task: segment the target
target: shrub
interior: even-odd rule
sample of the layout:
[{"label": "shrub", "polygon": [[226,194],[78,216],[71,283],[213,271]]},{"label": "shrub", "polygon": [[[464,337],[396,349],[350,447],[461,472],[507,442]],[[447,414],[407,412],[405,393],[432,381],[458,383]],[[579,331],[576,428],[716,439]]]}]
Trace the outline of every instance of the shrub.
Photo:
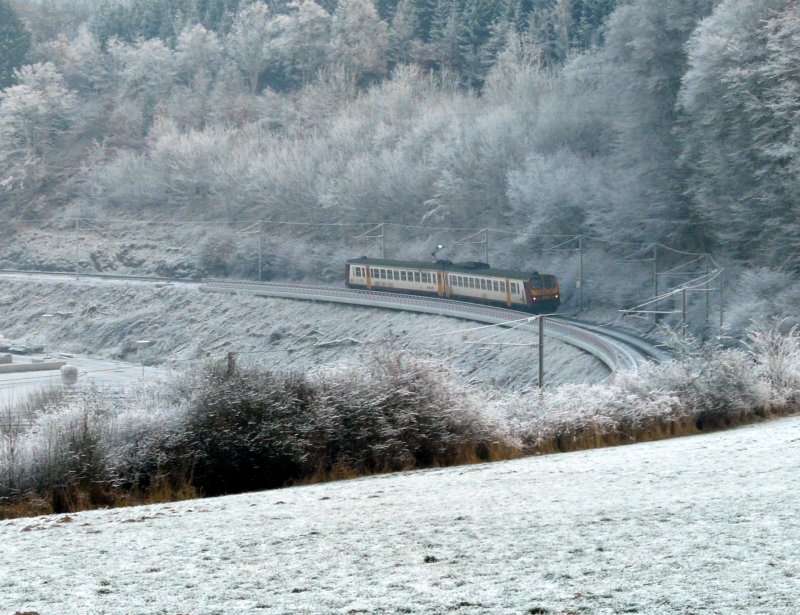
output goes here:
[{"label": "shrub", "polygon": [[320,478],[343,472],[361,474],[456,463],[468,459],[488,458],[493,444],[500,439],[486,421],[482,421],[464,398],[456,395],[443,378],[435,376],[432,366],[398,355],[375,356],[368,365],[331,374],[320,374],[313,378],[301,373],[276,373],[256,367],[235,367],[219,364],[210,365],[200,374],[200,382],[183,383],[184,390],[192,390],[179,456],[192,459],[194,484],[207,495],[281,486],[293,481]]}]

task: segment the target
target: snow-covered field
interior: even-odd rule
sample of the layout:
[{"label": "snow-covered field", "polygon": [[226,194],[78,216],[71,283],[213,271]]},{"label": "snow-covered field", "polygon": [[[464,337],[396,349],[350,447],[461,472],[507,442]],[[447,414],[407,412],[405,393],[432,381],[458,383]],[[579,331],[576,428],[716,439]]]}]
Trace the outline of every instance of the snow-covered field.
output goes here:
[{"label": "snow-covered field", "polygon": [[0,524],[3,575],[0,579],[0,615],[29,610],[49,614],[418,613],[656,613],[793,614],[800,603],[800,531],[797,524],[800,496],[800,416],[710,435],[479,466],[423,471],[199,501],[7,521]]},{"label": "snow-covered field", "polygon": [[[45,344],[61,350],[133,362],[145,362],[178,368],[192,365],[192,360],[208,356],[223,358],[228,350],[240,353],[241,360],[254,360],[279,369],[308,369],[345,362],[372,351],[407,350],[418,356],[442,361],[453,368],[455,377],[489,392],[530,389],[536,381],[536,348],[525,346],[482,346],[473,344],[495,330],[448,334],[476,326],[468,321],[425,315],[328,304],[243,296],[200,293],[195,285],[173,285],[90,279],[73,280],[58,278],[1,275],[0,280],[0,333],[11,339]],[[579,349],[548,339],[546,351],[546,381],[553,385],[568,382],[596,382],[608,376],[608,370],[598,360]],[[491,342],[534,342],[534,335],[511,330],[495,338]],[[135,342],[146,338],[154,345],[140,351]]]}]

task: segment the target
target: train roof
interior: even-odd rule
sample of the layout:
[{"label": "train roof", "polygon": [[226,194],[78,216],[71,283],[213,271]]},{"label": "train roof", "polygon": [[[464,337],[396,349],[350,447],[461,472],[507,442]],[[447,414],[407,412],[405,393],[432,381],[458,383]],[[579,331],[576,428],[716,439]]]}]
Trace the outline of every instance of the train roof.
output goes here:
[{"label": "train roof", "polygon": [[396,267],[412,269],[442,270],[479,276],[490,276],[520,279],[526,279],[533,275],[539,275],[538,271],[526,272],[516,270],[492,268],[485,263],[473,262],[460,263],[443,260],[433,262],[402,260],[380,259],[365,257],[348,259],[347,264],[360,264],[377,266]]}]

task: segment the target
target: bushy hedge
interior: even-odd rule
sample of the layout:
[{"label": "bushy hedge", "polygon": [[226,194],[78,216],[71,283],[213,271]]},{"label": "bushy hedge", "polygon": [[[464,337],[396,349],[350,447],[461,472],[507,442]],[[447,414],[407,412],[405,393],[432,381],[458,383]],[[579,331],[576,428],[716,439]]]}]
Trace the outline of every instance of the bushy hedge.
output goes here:
[{"label": "bushy hedge", "polygon": [[435,366],[396,356],[375,356],[370,363],[329,376],[310,377],[301,373],[276,373],[256,366],[236,368],[221,364],[210,365],[201,375],[183,385],[190,393],[185,425],[176,457],[191,460],[194,485],[208,495],[282,486],[294,481],[340,473],[362,474],[452,464],[466,458],[486,458],[498,435],[435,371]]},{"label": "bushy hedge", "polygon": [[800,408],[800,336],[795,328],[782,334],[780,322],[751,325],[746,345],[736,349],[710,344],[702,345],[695,339],[664,332],[673,353],[673,360],[662,364],[649,364],[634,371],[618,373],[609,383],[567,385],[544,392],[535,404],[520,400],[510,406],[508,416],[523,447],[529,454],[574,450],[652,440],[745,424],[763,418],[797,412]]},{"label": "bushy hedge", "polygon": [[147,413],[137,412],[137,405],[112,408],[97,395],[45,409],[30,430],[17,434],[12,455],[8,446],[0,451],[11,470],[0,476],[0,505],[24,501],[44,502],[40,512],[73,510],[123,500],[147,499],[158,493],[167,498],[179,493],[214,495],[277,487],[292,483],[481,460],[514,453],[488,421],[482,419],[467,395],[451,386],[441,366],[398,355],[376,355],[368,362],[346,369],[313,375],[276,372],[255,365],[239,367],[232,362],[212,363],[175,384],[168,397],[169,408]]}]

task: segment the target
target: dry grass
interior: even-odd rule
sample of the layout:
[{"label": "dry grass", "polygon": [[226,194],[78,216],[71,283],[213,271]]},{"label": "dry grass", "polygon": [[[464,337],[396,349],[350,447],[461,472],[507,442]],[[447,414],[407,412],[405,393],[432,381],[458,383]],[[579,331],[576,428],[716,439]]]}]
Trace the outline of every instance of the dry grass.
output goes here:
[{"label": "dry grass", "polygon": [[575,425],[551,434],[537,434],[536,438],[527,439],[524,443],[524,450],[526,455],[538,455],[577,451],[655,441],[677,437],[683,437],[738,427],[766,420],[788,416],[800,413],[800,406],[796,404],[788,404],[783,406],[770,408],[746,408],[722,414],[716,413],[706,416],[701,412],[670,417],[657,417],[632,425],[616,425],[611,428],[602,424],[586,425]]}]

